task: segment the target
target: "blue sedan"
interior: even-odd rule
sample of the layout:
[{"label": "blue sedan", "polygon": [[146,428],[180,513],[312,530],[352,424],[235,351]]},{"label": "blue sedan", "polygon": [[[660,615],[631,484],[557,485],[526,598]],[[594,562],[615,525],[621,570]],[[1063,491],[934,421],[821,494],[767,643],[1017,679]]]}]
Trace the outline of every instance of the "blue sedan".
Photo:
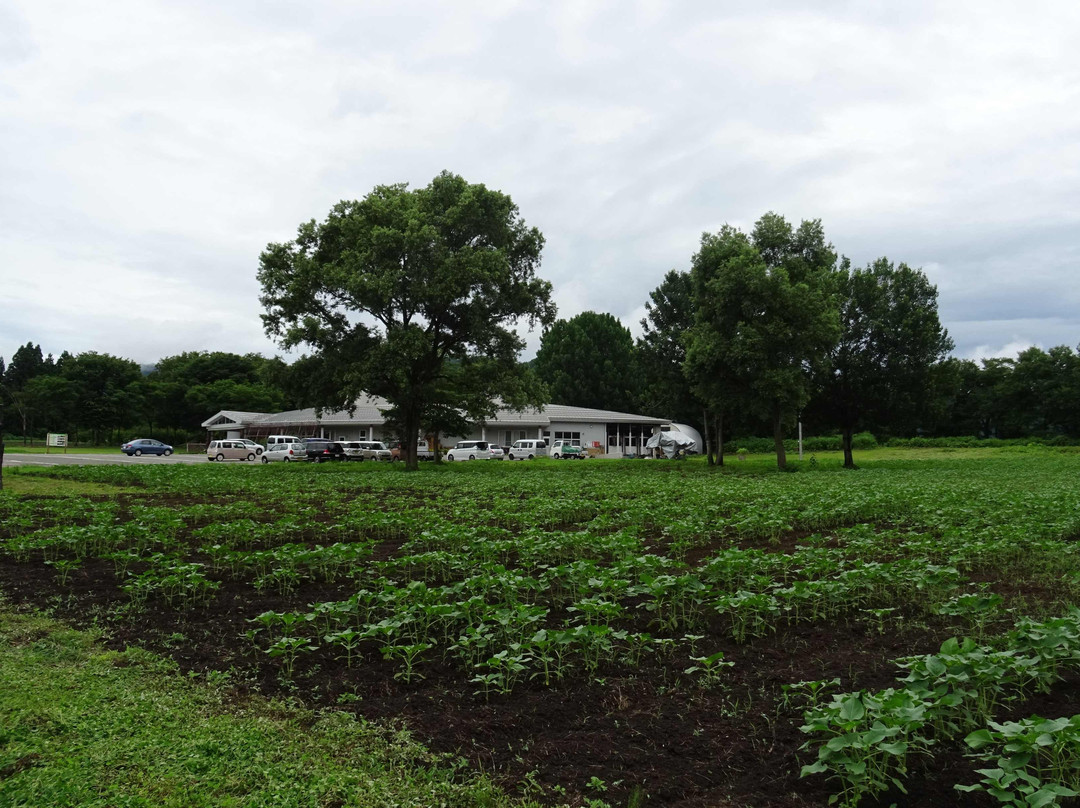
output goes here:
[{"label": "blue sedan", "polygon": [[121,446],[121,451],[128,456],[141,456],[144,454],[150,454],[168,456],[173,453],[173,447],[156,440],[150,439],[136,439],[126,443]]}]

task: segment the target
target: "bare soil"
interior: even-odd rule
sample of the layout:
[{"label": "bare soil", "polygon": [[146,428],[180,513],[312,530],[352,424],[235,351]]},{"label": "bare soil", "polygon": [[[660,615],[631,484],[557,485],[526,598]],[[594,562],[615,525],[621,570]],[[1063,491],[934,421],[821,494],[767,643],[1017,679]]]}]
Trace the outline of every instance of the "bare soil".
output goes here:
[{"label": "bare soil", "polygon": [[[578,679],[547,688],[534,681],[521,684],[512,694],[483,700],[459,669],[434,661],[422,665],[423,679],[405,685],[393,677],[394,666],[369,652],[349,667],[325,649],[298,661],[293,683],[280,681],[279,668],[242,638],[249,619],[265,611],[294,611],[316,601],[347,599],[353,592],[349,585],[308,584],[289,597],[257,592],[248,584],[226,580],[209,608],[185,612],[156,607],[128,616],[111,562],[89,560],[61,588],[54,570],[37,559],[23,564],[0,554],[0,590],[15,605],[48,609],[76,625],[103,628],[109,647],[143,646],[175,659],[184,672],[226,671],[238,701],[255,692],[300,698],[311,705],[351,711],[366,718],[399,720],[431,748],[465,757],[478,769],[492,774],[509,789],[553,804],[599,798],[615,806],[754,806],[758,808],[802,808],[827,805],[831,790],[823,777],[799,779],[800,766],[813,760],[813,752],[802,751],[801,704],[786,704],[780,686],[798,681],[839,678],[842,690],[883,688],[894,684],[896,657],[935,651],[956,629],[909,613],[883,631],[858,619],[823,624],[786,627],[741,645],[732,641],[721,624],[709,626],[699,647],[705,654],[721,650],[733,664],[720,688],[701,689],[683,673],[688,659],[652,660],[635,669],[620,664],[601,670],[597,681]],[[952,784],[975,782],[971,764],[957,747],[940,746],[934,756],[917,762],[906,794],[889,793],[871,806],[938,808],[995,805],[985,795],[959,794]],[[1072,715],[1080,702],[1080,677],[1072,676],[1048,694],[1010,705],[1007,717]],[[1040,598],[1045,592],[1023,593],[1023,582],[997,583],[1008,594]],[[393,557],[402,542],[389,540],[378,548],[377,558]],[[798,537],[786,536],[767,546],[780,552]],[[168,497],[146,497],[143,504],[168,504]],[[646,616],[635,629],[647,630]]]}]

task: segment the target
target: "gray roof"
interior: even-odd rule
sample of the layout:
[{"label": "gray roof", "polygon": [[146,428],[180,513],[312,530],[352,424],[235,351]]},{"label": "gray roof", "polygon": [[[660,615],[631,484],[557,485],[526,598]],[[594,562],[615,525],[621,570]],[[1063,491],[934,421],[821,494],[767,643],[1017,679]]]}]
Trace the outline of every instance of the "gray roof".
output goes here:
[{"label": "gray roof", "polygon": [[387,409],[391,406],[385,399],[373,396],[365,396],[357,399],[355,409],[351,414],[348,410],[324,411],[319,415],[314,407],[266,415],[257,422],[262,425],[285,424],[327,424],[336,423],[382,424],[385,420],[379,408]]},{"label": "gray roof", "polygon": [[[324,411],[320,416],[314,408],[309,408],[271,414],[222,411],[201,424],[205,428],[209,428],[223,417],[239,425],[281,426],[298,425],[341,424],[380,425],[385,421],[380,409],[388,409],[390,405],[384,398],[373,396],[363,396],[357,400],[355,410],[351,413],[346,410]],[[670,423],[669,419],[612,411],[552,404],[539,409],[530,408],[520,411],[504,409],[498,411],[494,417],[484,421],[488,425],[512,424],[517,425],[548,426],[553,422],[586,423],[630,423],[658,426]]]},{"label": "gray roof", "polygon": [[583,422],[592,423],[634,423],[654,425],[665,425],[670,423],[670,419],[653,417],[637,414],[562,405],[549,404],[544,407],[545,414],[553,421]]},{"label": "gray roof", "polygon": [[222,410],[202,423],[202,428],[207,428],[213,424],[223,419],[238,424],[248,424],[261,419],[267,417],[267,413]]}]

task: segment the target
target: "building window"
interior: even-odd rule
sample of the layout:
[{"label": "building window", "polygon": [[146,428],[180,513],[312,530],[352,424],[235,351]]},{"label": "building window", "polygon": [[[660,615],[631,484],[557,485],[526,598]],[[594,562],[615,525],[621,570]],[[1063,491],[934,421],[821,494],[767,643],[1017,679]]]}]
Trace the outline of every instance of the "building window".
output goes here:
[{"label": "building window", "polygon": [[556,431],[554,434],[555,441],[560,439],[570,441],[571,444],[575,446],[581,446],[581,433],[577,432],[563,431],[565,432]]}]

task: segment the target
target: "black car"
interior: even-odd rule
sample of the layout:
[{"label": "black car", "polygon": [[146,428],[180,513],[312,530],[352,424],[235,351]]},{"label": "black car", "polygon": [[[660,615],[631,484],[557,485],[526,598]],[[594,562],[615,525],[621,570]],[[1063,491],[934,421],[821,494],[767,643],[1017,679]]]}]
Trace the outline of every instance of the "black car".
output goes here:
[{"label": "black car", "polygon": [[316,463],[321,462],[335,460],[343,461],[347,459],[343,445],[339,442],[326,440],[308,440],[306,443],[306,451],[307,459]]}]

